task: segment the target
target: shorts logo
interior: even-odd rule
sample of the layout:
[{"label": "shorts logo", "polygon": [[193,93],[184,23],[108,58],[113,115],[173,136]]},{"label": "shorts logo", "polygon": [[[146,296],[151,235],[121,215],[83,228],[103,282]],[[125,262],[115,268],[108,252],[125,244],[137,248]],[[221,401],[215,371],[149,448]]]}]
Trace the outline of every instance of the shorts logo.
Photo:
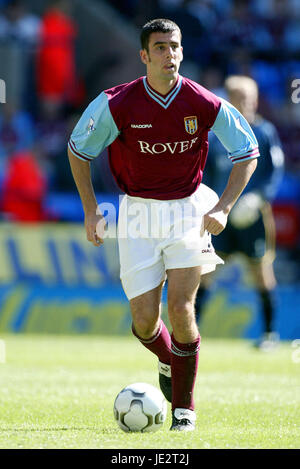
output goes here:
[{"label": "shorts logo", "polygon": [[195,116],[191,116],[189,117],[185,117],[184,119],[185,129],[189,134],[193,135],[198,129],[197,117]]}]

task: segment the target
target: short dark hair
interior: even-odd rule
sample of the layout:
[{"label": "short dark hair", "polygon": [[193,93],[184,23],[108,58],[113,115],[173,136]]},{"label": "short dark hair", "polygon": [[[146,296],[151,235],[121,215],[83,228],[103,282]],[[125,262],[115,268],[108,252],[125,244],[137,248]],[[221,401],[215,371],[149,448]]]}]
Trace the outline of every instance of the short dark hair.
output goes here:
[{"label": "short dark hair", "polygon": [[140,37],[141,45],[142,49],[146,49],[148,52],[149,46],[149,38],[152,33],[159,32],[166,33],[176,31],[180,32],[180,39],[182,36],[181,31],[179,27],[176,23],[169,19],[159,18],[160,19],[155,19],[148,22],[143,26]]}]

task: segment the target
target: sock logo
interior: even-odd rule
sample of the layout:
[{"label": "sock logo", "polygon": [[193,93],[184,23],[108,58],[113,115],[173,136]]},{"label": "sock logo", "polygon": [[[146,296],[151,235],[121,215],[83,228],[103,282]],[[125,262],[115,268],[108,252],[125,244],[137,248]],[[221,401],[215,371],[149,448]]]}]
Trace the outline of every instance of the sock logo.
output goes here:
[{"label": "sock logo", "polygon": [[169,368],[167,367],[161,366],[161,371],[168,372],[169,370]]}]

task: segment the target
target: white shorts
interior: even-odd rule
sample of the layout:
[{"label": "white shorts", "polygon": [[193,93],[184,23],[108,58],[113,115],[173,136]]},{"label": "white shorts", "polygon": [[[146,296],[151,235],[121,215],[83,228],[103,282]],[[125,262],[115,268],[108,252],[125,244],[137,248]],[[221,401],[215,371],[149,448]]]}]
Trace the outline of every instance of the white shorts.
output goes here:
[{"label": "white shorts", "polygon": [[215,270],[217,264],[224,264],[223,260],[216,254],[211,241],[211,234],[203,230],[203,215],[216,205],[218,198],[217,194],[202,183],[195,193],[183,199],[164,201],[153,199],[147,199],[125,195],[120,205],[118,227],[118,238],[120,261],[120,278],[126,295],[129,300],[155,288],[166,278],[166,270],[170,269],[200,266],[202,274]]}]

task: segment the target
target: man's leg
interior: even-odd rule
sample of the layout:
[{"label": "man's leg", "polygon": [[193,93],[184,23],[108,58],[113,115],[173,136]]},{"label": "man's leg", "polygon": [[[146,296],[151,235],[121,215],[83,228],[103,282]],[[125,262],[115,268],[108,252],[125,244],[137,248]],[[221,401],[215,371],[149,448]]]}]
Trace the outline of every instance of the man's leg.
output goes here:
[{"label": "man's leg", "polygon": [[250,262],[250,265],[254,281],[260,300],[263,315],[264,331],[263,337],[258,341],[257,346],[261,348],[273,348],[278,342],[278,335],[274,331],[274,300],[273,296],[276,285],[276,281],[272,263],[265,262],[263,259],[255,262]]},{"label": "man's leg", "polygon": [[130,305],[134,331],[136,335],[145,340],[149,340],[157,332],[159,328],[161,308],[161,297],[163,281],[159,286],[149,291],[130,300]]},{"label": "man's leg", "polygon": [[161,295],[163,284],[162,282],[158,287],[144,294],[134,298],[130,302],[133,323],[132,326],[132,332],[146,348],[153,352],[159,358],[159,381],[160,387],[166,399],[171,403],[172,395],[171,370],[171,338],[168,330],[160,317],[161,311]]},{"label": "man's leg", "polygon": [[[199,286],[201,274],[201,267],[194,267],[190,268],[172,269],[167,271],[168,279],[168,309],[170,322],[173,330],[171,338],[172,403],[173,419],[172,428],[181,430],[194,428],[194,399],[193,394],[197,372],[200,343],[201,338],[199,332],[195,319],[195,315],[194,304],[197,290]],[[186,429],[178,422],[177,418],[185,424],[186,417],[189,421]]]}]

